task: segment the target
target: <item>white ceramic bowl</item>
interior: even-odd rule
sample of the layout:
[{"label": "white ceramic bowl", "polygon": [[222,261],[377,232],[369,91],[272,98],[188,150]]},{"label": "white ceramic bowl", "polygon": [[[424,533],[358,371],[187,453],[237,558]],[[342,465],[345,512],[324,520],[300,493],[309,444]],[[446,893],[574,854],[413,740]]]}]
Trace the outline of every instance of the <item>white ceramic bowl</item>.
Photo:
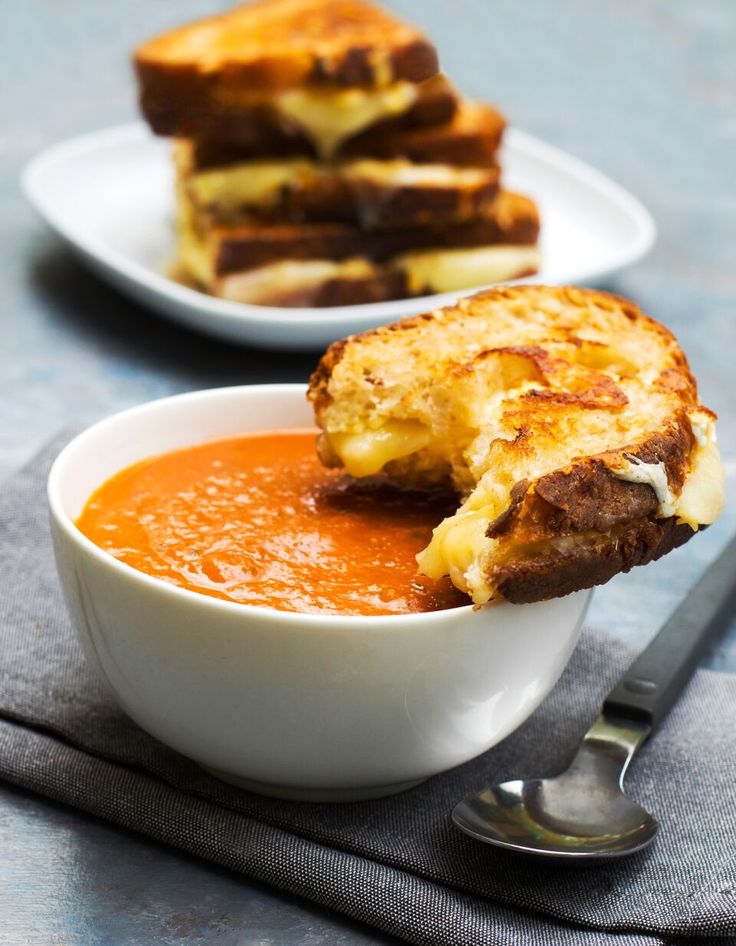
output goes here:
[{"label": "white ceramic bowl", "polygon": [[149,733],[221,777],[263,793],[310,800],[374,797],[400,790],[480,754],[510,733],[532,713],[557,680],[575,645],[590,596],[586,591],[544,603],[518,606],[503,603],[477,610],[467,607],[431,613],[379,617],[325,616],[291,613],[228,602],[174,587],[124,565],[91,543],[73,524],[93,490],[114,473],[139,459],[210,439],[258,430],[311,425],[312,419],[301,385],[265,385],[196,392],[145,404],[100,422],[73,440],[57,458],[49,477],[49,501],[57,562],[67,602],[86,654],[124,711]]}]

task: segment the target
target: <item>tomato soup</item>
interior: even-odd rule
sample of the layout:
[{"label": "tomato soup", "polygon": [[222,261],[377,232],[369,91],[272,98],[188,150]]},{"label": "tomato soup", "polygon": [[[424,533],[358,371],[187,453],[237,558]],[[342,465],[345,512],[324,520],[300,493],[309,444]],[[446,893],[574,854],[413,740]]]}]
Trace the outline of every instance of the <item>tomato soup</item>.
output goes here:
[{"label": "tomato soup", "polygon": [[434,525],[455,510],[456,497],[444,491],[421,492],[398,489],[381,480],[357,481],[341,472],[323,469],[316,455],[316,434],[311,429],[260,433],[209,442],[145,460],[117,473],[93,494],[76,524],[100,548],[136,569],[183,588],[236,602],[291,611],[348,615],[380,615],[432,611],[468,604],[469,600],[446,579],[436,582],[418,574],[415,556],[429,541]]}]

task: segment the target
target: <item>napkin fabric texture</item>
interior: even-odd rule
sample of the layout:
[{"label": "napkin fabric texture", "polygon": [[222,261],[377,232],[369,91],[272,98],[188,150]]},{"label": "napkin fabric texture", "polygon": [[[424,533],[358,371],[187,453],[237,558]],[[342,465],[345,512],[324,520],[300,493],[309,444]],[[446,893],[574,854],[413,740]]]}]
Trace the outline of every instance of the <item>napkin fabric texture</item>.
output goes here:
[{"label": "napkin fabric texture", "polygon": [[54,567],[47,521],[45,482],[49,464],[67,438],[60,438],[6,484],[0,496],[0,572],[3,584],[0,611],[0,778],[90,813],[357,919],[411,943],[425,946],[654,946],[736,942],[736,676],[699,671],[658,732],[640,751],[627,777],[627,791],[659,819],[662,829],[652,848],[606,866],[571,866],[520,858],[473,841],[452,827],[449,811],[462,796],[496,781],[557,773],[567,765],[609,687],[633,658],[630,649],[588,628],[560,682],[533,717],[499,746],[475,760],[391,798],[350,804],[303,804],[263,798],[221,783],[141,730],[119,711],[87,669],[66,612]]}]

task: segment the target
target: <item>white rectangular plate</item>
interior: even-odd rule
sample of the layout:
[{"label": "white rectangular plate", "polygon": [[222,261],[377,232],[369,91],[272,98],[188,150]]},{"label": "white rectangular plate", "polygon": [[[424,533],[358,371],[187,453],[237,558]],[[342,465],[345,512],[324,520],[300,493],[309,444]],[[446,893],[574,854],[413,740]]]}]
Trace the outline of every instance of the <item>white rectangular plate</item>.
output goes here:
[{"label": "white rectangular plate", "polygon": [[[279,349],[319,349],[335,339],[454,301],[472,290],[405,300],[328,308],[282,308],[248,305],[218,299],[171,281],[164,273],[173,256],[173,173],[169,142],[152,136],[143,124],[134,124],[84,135],[52,146],[31,160],[23,173],[23,186],[28,199],[50,226],[98,273],[128,295],[169,318],[209,334],[235,342]],[[530,282],[591,285],[634,262],[650,250],[656,231],[648,211],[633,197],[601,173],[574,158],[514,128],[507,132],[502,154],[505,187],[533,196],[541,208],[543,268]]]}]

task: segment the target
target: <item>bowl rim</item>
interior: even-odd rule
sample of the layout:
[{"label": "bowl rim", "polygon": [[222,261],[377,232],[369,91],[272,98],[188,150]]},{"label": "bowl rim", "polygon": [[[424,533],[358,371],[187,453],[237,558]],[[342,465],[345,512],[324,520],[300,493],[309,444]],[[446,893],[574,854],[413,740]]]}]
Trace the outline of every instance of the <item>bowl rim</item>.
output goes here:
[{"label": "bowl rim", "polygon": [[[225,600],[174,585],[139,570],[117,559],[101,548],[81,532],[63,506],[61,495],[61,482],[65,466],[70,463],[70,455],[87,441],[92,440],[105,429],[123,419],[133,420],[164,404],[175,403],[182,404],[197,400],[214,400],[223,396],[237,397],[273,393],[304,396],[306,385],[297,383],[239,385],[197,390],[150,400],[111,414],[90,425],[71,439],[57,455],[49,471],[47,482],[47,499],[52,520],[71,543],[108,570],[174,602],[178,600],[184,606],[206,610],[213,609],[240,616],[246,621],[255,618],[281,625],[294,624],[308,626],[328,624],[333,631],[343,624],[353,629],[398,630],[399,623],[408,630],[410,625],[422,625],[459,618],[481,610],[472,604],[434,611],[379,615],[344,615],[291,611]],[[490,602],[494,611],[503,606],[504,602]],[[280,428],[263,427],[264,431]],[[488,613],[486,604],[482,610]]]}]

